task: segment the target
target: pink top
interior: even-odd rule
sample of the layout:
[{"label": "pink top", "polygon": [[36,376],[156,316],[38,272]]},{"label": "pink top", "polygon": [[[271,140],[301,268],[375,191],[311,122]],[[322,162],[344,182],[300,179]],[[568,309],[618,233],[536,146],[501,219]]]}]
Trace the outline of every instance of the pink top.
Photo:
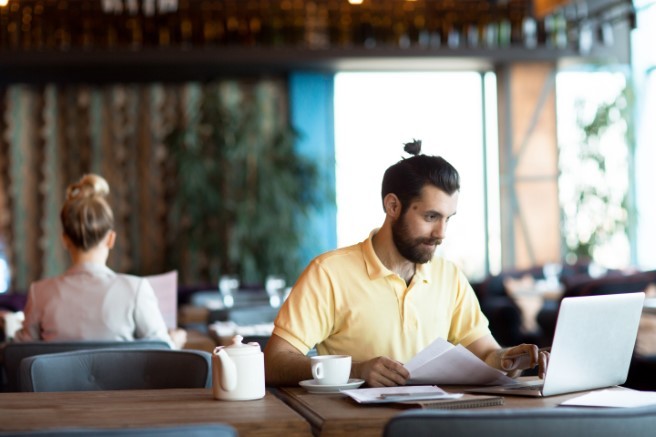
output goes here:
[{"label": "pink top", "polygon": [[170,338],[153,290],[147,279],[135,276],[116,273],[106,266],[92,263],[84,263],[71,268],[62,275],[33,283],[30,287],[25,312],[25,318],[22,329],[15,333],[14,341],[25,341],[44,340],[48,341],[87,340],[112,340],[159,339],[172,343]]}]

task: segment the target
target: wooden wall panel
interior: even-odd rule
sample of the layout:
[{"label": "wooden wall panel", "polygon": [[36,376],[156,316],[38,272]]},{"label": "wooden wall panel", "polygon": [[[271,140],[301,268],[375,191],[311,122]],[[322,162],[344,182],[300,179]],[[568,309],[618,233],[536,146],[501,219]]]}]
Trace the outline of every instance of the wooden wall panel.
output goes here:
[{"label": "wooden wall panel", "polygon": [[499,96],[499,109],[501,205],[502,261],[504,267],[521,268],[549,262],[561,262],[560,217],[558,195],[558,152],[555,116],[555,65],[551,63],[517,63],[510,66],[500,67],[497,72]]},{"label": "wooden wall panel", "polygon": [[285,80],[273,79],[265,82],[229,80],[216,84],[170,84],[48,85],[42,86],[16,85],[0,88],[0,238],[5,244],[12,270],[12,287],[23,293],[32,281],[62,273],[70,263],[62,245],[59,214],[67,185],[89,172],[100,173],[110,184],[109,202],[114,211],[117,242],[107,264],[116,271],[141,275],[157,274],[173,268],[179,269],[181,284],[207,284],[217,281],[216,255],[187,249],[184,232],[175,229],[187,218],[172,216],[170,207],[176,196],[177,178],[181,171],[165,140],[172,127],[191,118],[189,114],[203,110],[203,98],[210,90],[229,93],[234,106],[256,105],[245,97],[264,92],[263,98],[272,108],[259,107],[262,124],[267,126],[285,122],[285,117],[273,108],[286,108]]}]

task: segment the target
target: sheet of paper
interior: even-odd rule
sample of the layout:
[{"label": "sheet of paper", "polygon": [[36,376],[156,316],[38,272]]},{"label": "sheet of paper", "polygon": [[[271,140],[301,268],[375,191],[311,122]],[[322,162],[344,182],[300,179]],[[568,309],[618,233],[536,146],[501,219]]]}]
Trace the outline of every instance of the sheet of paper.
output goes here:
[{"label": "sheet of paper", "polygon": [[595,391],[567,400],[559,405],[566,406],[604,407],[636,407],[656,404],[656,392],[651,391],[621,390],[615,390],[608,389]]},{"label": "sheet of paper", "polygon": [[437,339],[428,346],[414,356],[406,365],[406,367],[409,371],[420,368],[436,358],[454,348],[454,345],[440,338]]},{"label": "sheet of paper", "polygon": [[391,387],[375,388],[359,389],[341,390],[342,393],[352,398],[359,403],[381,403],[434,400],[439,399],[456,399],[462,397],[463,393],[448,393],[436,386],[402,386],[398,387]]},{"label": "sheet of paper", "polygon": [[443,339],[439,338],[404,365],[410,373],[408,384],[446,384],[469,385],[497,385],[510,384],[515,381],[498,370],[491,367],[477,357],[467,349],[459,345],[454,346]]},{"label": "sheet of paper", "polygon": [[161,274],[148,276],[145,277],[151,285],[157,298],[159,307],[165,322],[167,328],[172,329],[177,328],[177,292],[178,274],[176,270]]}]

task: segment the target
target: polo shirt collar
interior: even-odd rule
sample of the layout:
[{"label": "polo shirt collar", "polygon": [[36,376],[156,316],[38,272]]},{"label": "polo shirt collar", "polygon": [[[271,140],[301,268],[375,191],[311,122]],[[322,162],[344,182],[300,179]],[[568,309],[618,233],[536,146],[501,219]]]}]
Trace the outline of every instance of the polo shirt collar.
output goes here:
[{"label": "polo shirt collar", "polygon": [[386,267],[384,265],[377,256],[373,247],[373,236],[377,233],[378,229],[374,229],[366,240],[362,244],[362,252],[368,275],[373,280],[395,274]]},{"label": "polo shirt collar", "polygon": [[415,275],[413,279],[414,283],[419,283],[430,284],[431,277],[429,273],[432,260],[426,263],[422,264],[415,264]]},{"label": "polo shirt collar", "polygon": [[[363,257],[369,277],[373,280],[395,274],[384,265],[377,256],[373,247],[373,236],[377,233],[378,229],[374,229],[366,240],[362,244]],[[432,261],[430,261],[424,264],[415,264],[415,275],[413,279],[414,283],[430,283],[429,266]]]}]

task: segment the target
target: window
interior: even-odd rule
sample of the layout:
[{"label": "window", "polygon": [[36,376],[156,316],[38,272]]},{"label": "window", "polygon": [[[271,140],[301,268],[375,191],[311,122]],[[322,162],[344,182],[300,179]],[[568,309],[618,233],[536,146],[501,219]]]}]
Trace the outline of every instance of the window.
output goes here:
[{"label": "window", "polygon": [[[337,214],[337,242],[340,247],[357,243],[365,239],[371,230],[382,225],[384,218],[381,195],[381,182],[385,169],[407,155],[403,150],[403,144],[414,139],[422,139],[422,153],[442,156],[457,168],[461,177],[461,191],[457,214],[450,222],[445,242],[438,250],[445,256],[459,265],[472,280],[480,279],[485,275],[490,263],[488,247],[498,247],[498,243],[489,245],[488,241],[498,227],[498,214],[487,215],[486,204],[489,210],[498,211],[498,205],[490,205],[485,191],[498,192],[498,163],[496,153],[485,157],[485,139],[494,139],[487,149],[496,151],[496,120],[484,122],[484,102],[495,104],[496,98],[486,94],[487,84],[495,82],[493,75],[482,75],[477,72],[413,72],[409,73],[340,73],[335,76],[335,146]],[[486,175],[493,175],[493,182],[488,181]]]},{"label": "window", "polygon": [[563,233],[568,262],[581,257],[590,259],[607,268],[622,268],[630,264],[630,246],[627,232],[629,225],[628,195],[629,191],[629,149],[626,139],[627,125],[620,112],[625,103],[623,91],[626,85],[625,74],[605,71],[594,72],[581,71],[559,73],[556,81],[558,101],[557,106],[560,155],[559,163],[560,167],[559,189],[563,220]]}]

